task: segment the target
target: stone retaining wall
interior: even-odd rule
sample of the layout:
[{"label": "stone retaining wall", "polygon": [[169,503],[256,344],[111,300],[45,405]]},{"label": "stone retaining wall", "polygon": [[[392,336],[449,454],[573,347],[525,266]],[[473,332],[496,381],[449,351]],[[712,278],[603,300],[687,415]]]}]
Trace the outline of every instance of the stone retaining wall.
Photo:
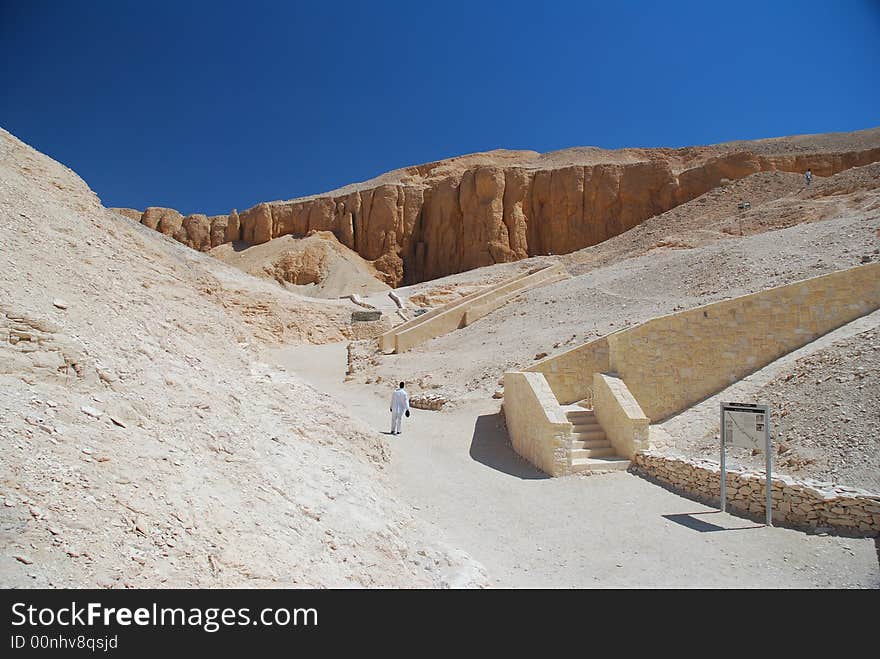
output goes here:
[{"label": "stone retaining wall", "polygon": [[542,372],[560,404],[572,404],[583,399],[590,403],[592,398],[593,375],[610,370],[610,359],[609,346],[607,337],[602,337],[540,362],[524,370],[528,372]]},{"label": "stone retaining wall", "polygon": [[851,268],[652,319],[642,324],[608,336],[611,359],[610,369],[622,378],[648,417],[656,423],[719,391],[786,354],[855,319],[880,308],[880,262]]},{"label": "stone retaining wall", "polygon": [[351,340],[363,340],[372,339],[378,337],[389,330],[391,323],[387,318],[383,317],[378,320],[370,321],[358,321],[351,323],[348,335]]},{"label": "stone retaining wall", "polygon": [[504,376],[504,399],[503,410],[512,446],[518,454],[546,473],[552,476],[567,475],[571,470],[571,434],[572,424],[567,420],[543,374],[527,372],[507,372]]},{"label": "stone retaining wall", "polygon": [[623,380],[649,419],[656,423],[723,389],[780,357],[857,318],[880,308],[880,263],[871,263],[655,318],[634,327],[618,331],[532,365],[526,371],[543,373],[560,403],[568,404],[592,397],[593,373],[614,373]]},{"label": "stone retaining wall", "polygon": [[[541,268],[512,278],[487,290],[457,300],[443,307],[443,311],[435,315],[430,312],[413,320],[411,325],[406,324],[392,329],[394,352],[401,353],[434,338],[441,336],[473,322],[514,297],[513,293],[520,293],[556,280],[564,271],[561,266],[555,265]],[[382,345],[388,345],[388,340],[383,336]]]},{"label": "stone retaining wall", "polygon": [[637,402],[621,379],[603,373],[595,373],[593,389],[593,409],[596,417],[617,455],[630,459],[639,451],[649,449],[649,421]]},{"label": "stone retaining wall", "polygon": [[[817,481],[801,481],[789,476],[777,475],[772,477],[773,524],[807,530],[825,527],[841,535],[867,537],[880,536],[880,494]],[[663,454],[657,451],[643,451],[634,456],[629,471],[647,477],[680,492],[712,505],[720,505],[720,466],[713,461],[688,459]],[[765,473],[739,469],[729,469],[727,473],[727,504],[730,511],[763,521],[765,514]]]}]

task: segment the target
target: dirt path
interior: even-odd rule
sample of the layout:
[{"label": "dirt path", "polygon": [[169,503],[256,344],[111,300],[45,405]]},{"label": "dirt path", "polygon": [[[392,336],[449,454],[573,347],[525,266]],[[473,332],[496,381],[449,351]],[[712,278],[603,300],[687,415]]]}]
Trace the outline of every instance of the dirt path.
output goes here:
[{"label": "dirt path", "polygon": [[[449,541],[482,562],[496,587],[880,587],[880,574],[874,540],[815,536],[788,529],[766,528],[683,498],[628,473],[550,479],[517,457],[508,444],[496,401],[480,401],[445,412],[413,411],[413,417],[404,420],[403,435],[386,437],[392,453],[390,472],[400,494],[416,508],[420,516],[442,529]],[[342,382],[346,364],[345,344],[288,347],[273,354],[272,359],[338,400],[348,412],[382,433],[390,430],[389,400],[392,386],[372,386]]]}]

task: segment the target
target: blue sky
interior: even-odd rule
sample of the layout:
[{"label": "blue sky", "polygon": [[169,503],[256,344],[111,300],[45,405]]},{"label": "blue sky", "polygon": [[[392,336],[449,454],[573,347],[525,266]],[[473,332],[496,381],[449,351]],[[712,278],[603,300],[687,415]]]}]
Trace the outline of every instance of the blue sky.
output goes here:
[{"label": "blue sky", "polygon": [[854,130],[880,125],[880,0],[688,2],[371,2],[166,2],[0,0],[0,126],[79,172],[108,206],[169,206],[185,212],[223,213],[265,201],[318,193],[404,166],[492,148],[552,150],[574,146],[679,146],[794,134]]}]

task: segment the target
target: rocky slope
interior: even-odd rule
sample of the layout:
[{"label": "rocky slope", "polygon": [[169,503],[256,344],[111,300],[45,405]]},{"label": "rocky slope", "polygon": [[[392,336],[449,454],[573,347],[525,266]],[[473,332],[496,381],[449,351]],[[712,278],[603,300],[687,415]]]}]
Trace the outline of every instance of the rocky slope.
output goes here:
[{"label": "rocky slope", "polygon": [[758,392],[758,399],[767,401],[776,412],[777,422],[774,432],[774,444],[779,455],[777,462],[779,468],[789,473],[806,473],[816,478],[849,484],[880,493],[880,330],[874,329],[835,343],[826,349],[799,360]]},{"label": "rocky slope", "polygon": [[[880,162],[845,170],[831,177],[815,179],[808,189],[800,175],[784,172],[761,172],[714,189],[699,197],[644,222],[633,229],[595,246],[567,255],[562,260],[571,272],[580,274],[596,267],[612,264],[620,260],[651,252],[699,247],[732,237],[745,236],[848,215],[871,217],[880,207]],[[749,208],[739,208],[743,201],[749,202]]]},{"label": "rocky slope", "polygon": [[[483,266],[546,254],[564,254],[599,243],[653,217],[701,195],[728,180],[736,180],[759,172],[776,171],[802,173],[809,167],[818,178],[880,160],[880,128],[851,133],[792,137],[677,149],[620,149],[576,148],[544,154],[528,151],[492,151],[397,170],[365,182],[311,197],[260,204],[240,213],[233,211],[228,216],[182,215],[173,209],[149,208],[141,214],[140,222],[196,249],[205,250],[236,239],[256,245],[287,234],[301,236],[313,230],[332,231],[340,242],[373,263],[391,286],[415,283]],[[125,210],[134,218],[138,211]]]},{"label": "rocky slope", "polygon": [[389,291],[389,286],[381,282],[381,276],[372,265],[348,248],[340,244],[331,232],[315,231],[301,239],[284,236],[259,245],[245,246],[240,242],[222,244],[210,250],[209,254],[252,275],[274,280],[286,287],[301,294],[314,297],[335,298],[351,294],[362,295]]},{"label": "rocky slope", "polygon": [[0,245],[0,520],[0,583],[3,587],[426,586],[483,584],[482,568],[446,543],[396,496],[384,473],[387,451],[382,439],[292,374],[263,362],[263,349],[279,342],[342,340],[351,302],[306,299],[189,249],[103,207],[88,187],[72,172],[0,130],[0,219],[5,233]]}]

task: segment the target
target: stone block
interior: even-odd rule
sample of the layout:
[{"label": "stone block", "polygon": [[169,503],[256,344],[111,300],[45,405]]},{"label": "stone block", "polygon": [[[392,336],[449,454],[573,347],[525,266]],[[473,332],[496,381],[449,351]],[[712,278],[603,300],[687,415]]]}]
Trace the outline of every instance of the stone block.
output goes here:
[{"label": "stone block", "polygon": [[358,310],[352,312],[351,319],[352,322],[361,322],[376,321],[381,318],[382,314],[381,310]]}]

